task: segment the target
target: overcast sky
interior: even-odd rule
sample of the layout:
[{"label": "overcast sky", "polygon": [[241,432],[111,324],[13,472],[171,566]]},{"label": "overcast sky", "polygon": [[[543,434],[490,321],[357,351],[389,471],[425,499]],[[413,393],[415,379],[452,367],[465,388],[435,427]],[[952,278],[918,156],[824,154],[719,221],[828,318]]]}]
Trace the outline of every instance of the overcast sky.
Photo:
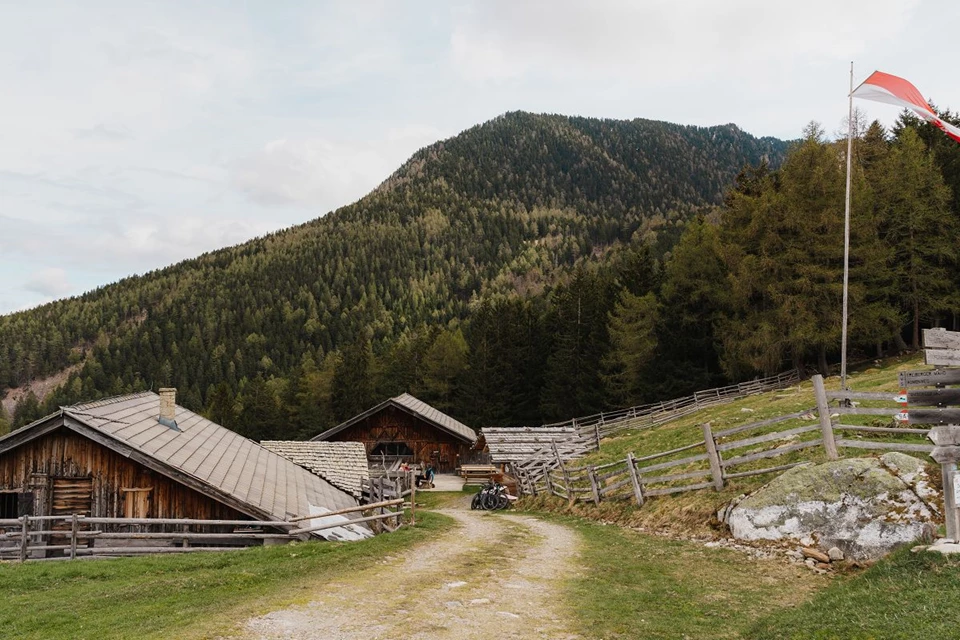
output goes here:
[{"label": "overcast sky", "polygon": [[[956,75],[955,27],[960,23],[960,2],[909,0],[697,0],[581,0],[437,2],[236,2],[0,2],[0,314],[83,291],[319,216],[362,197],[419,148],[512,109],[615,118],[643,117],[699,126],[734,122],[753,134],[795,138],[812,118],[837,131],[845,114],[849,64],[853,59],[857,84],[876,68],[908,78],[939,105],[960,110],[960,80]],[[896,107],[862,102],[867,115],[888,124],[897,116]]]}]

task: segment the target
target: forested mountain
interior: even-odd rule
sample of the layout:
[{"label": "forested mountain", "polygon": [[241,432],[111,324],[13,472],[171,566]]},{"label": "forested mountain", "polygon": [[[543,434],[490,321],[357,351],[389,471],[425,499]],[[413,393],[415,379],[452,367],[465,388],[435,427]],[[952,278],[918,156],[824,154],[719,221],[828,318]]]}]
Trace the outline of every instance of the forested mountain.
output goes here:
[{"label": "forested mountain", "polygon": [[[568,367],[589,364],[598,376],[610,342],[605,324],[623,289],[642,299],[658,287],[659,261],[676,242],[688,221],[717,207],[737,172],[746,164],[779,165],[788,145],[773,138],[756,139],[733,125],[702,128],[644,120],[618,121],[512,112],[421,150],[367,197],[309,223],[38,308],[0,318],[0,392],[76,364],[84,365],[43,406],[28,397],[12,416],[18,425],[57,403],[144,388],[177,386],[181,402],[253,435],[288,436],[313,434],[388,394],[412,390],[463,417],[488,422],[527,422],[597,409],[608,402],[635,398],[623,389],[608,394],[595,379],[579,391],[584,382],[565,378]],[[584,286],[596,300],[588,311],[578,293]]]}]

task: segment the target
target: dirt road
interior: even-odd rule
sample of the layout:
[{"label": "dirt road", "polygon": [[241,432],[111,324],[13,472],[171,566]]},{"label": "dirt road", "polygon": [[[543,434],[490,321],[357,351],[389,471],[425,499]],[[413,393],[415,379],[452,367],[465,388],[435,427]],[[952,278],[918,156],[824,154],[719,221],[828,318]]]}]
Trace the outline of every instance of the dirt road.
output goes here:
[{"label": "dirt road", "polygon": [[280,610],[249,621],[244,629],[247,639],[403,639],[579,638],[559,603],[563,580],[578,571],[578,541],[576,533],[565,527],[524,516],[475,512],[464,509],[441,511],[457,520],[461,526],[405,553],[383,559],[380,565],[365,569],[335,583],[327,584],[308,605]]}]

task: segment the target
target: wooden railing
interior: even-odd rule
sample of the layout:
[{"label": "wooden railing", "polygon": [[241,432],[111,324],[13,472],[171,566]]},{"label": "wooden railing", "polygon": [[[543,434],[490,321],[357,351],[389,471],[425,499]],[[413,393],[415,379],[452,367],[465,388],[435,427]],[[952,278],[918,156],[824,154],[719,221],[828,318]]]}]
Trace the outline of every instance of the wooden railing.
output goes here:
[{"label": "wooden railing", "polygon": [[[89,517],[80,515],[25,516],[15,519],[0,519],[0,560],[58,560],[137,555],[236,550],[255,545],[308,539],[310,533],[362,523],[371,523],[375,530],[379,528],[390,531],[402,525],[404,499],[399,498],[283,521]],[[303,527],[302,522],[364,511],[376,512],[371,515],[320,525]]]},{"label": "wooden railing", "polygon": [[522,460],[512,463],[511,468],[515,475],[526,478],[534,482],[542,482],[546,473],[559,469],[561,461],[565,463],[587,455],[591,451],[600,449],[602,439],[627,430],[643,430],[653,428],[692,414],[705,408],[754,394],[782,388],[800,382],[799,371],[793,370],[765,378],[707,390],[698,391],[686,397],[573,419],[565,422],[548,424],[543,427],[572,427],[576,435],[567,441],[557,441],[543,447]]},{"label": "wooden railing", "polygon": [[[894,393],[825,392],[820,375],[813,379],[818,407],[717,431],[708,423],[700,425],[702,438],[672,449],[640,456],[628,453],[625,459],[601,465],[571,466],[559,456],[549,462],[515,466],[519,489],[525,495],[551,494],[570,501],[599,503],[604,500],[632,499],[641,506],[647,497],[712,488],[720,491],[729,480],[784,471],[809,460],[811,450],[822,449],[827,459],[836,459],[844,449],[861,449],[929,453],[934,445],[915,441],[927,436],[928,429],[899,426],[879,426],[846,424],[834,421],[830,416],[866,415],[895,416],[898,407],[861,407],[849,405],[850,401],[865,400],[896,405]],[[797,423],[786,429],[770,430],[774,426],[791,421]],[[830,407],[829,400],[840,401],[842,406]],[[883,439],[864,439],[861,433],[875,438],[882,433]]]}]

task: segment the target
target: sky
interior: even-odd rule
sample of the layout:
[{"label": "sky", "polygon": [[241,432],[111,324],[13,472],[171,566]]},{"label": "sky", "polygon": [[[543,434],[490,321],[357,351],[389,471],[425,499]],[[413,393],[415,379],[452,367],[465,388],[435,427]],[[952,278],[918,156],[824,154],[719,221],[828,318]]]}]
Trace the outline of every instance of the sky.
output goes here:
[{"label": "sky", "polygon": [[[84,291],[321,216],[367,194],[418,149],[508,111],[520,110],[623,119],[644,118],[706,126],[733,122],[754,135],[795,139],[810,120],[820,121],[829,133],[840,129],[846,113],[850,61],[857,85],[876,68],[908,79],[939,106],[960,110],[960,83],[955,74],[955,25],[960,23],[960,3],[944,0],[723,0],[497,0],[414,2],[344,1],[62,2],[0,0],[0,315]],[[889,125],[899,112],[894,106],[860,103],[867,116]]]}]

